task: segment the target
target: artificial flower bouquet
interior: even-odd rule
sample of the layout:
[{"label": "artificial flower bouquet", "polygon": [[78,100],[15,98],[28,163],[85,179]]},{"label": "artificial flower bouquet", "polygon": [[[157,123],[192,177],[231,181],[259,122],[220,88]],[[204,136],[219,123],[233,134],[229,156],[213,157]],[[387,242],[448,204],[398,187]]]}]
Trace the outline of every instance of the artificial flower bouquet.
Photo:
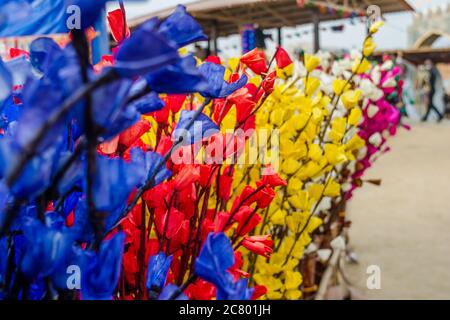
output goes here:
[{"label": "artificial flower bouquet", "polygon": [[0,62],[0,278],[0,297],[6,299],[138,299],[161,300],[196,299],[200,300],[299,299],[312,293],[317,282],[305,280],[312,271],[303,264],[312,254],[311,243],[316,243],[316,250],[328,248],[330,241],[324,241],[336,216],[331,209],[334,203],[348,199],[354,189],[362,184],[362,174],[385,148],[387,133],[393,134],[400,121],[398,110],[387,99],[397,81],[398,72],[395,66],[373,66],[368,59],[375,47],[372,37],[379,25],[372,26],[362,54],[332,62],[327,57],[305,55],[301,63],[294,63],[284,49],[278,48],[270,60],[258,49],[224,63],[217,57],[210,57],[203,62],[186,53],[185,45],[207,39],[199,24],[180,6],[166,19],[152,18],[132,32],[126,27],[123,8],[107,14],[116,45],[113,56],[106,56],[93,67],[90,61],[89,32],[102,8],[87,1],[77,0],[85,18],[81,30],[72,30],[69,43],[62,47],[45,37],[34,40],[28,52],[16,52],[13,59]]}]

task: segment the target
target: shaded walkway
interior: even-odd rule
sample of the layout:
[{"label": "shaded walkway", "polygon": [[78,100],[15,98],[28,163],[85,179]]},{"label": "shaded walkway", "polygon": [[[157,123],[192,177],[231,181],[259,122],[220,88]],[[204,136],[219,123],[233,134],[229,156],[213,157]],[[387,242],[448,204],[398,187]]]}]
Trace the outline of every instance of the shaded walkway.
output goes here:
[{"label": "shaded walkway", "polygon": [[347,271],[354,283],[361,288],[366,288],[366,267],[373,264],[381,266],[381,290],[364,290],[370,299],[450,299],[450,122],[439,124],[415,124],[411,132],[401,131],[398,136],[391,140],[392,151],[381,158],[367,173],[366,178],[382,178],[383,182],[381,187],[366,185],[356,193],[349,206],[349,216],[353,223],[350,233],[350,241],[358,256],[361,264],[354,266],[348,266]]}]

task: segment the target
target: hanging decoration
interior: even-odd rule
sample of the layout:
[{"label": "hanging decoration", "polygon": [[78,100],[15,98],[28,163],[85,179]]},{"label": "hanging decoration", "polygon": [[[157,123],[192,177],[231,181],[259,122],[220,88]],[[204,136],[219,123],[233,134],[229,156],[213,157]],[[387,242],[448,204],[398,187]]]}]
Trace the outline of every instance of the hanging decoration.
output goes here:
[{"label": "hanging decoration", "polygon": [[316,9],[323,15],[327,14],[330,15],[336,15],[340,18],[349,18],[353,19],[357,17],[364,17],[366,16],[364,8],[358,7],[356,5],[350,6],[346,4],[340,4],[341,1],[335,0],[320,1],[318,0],[297,0],[298,7],[303,8],[312,9]]},{"label": "hanging decoration", "polygon": [[243,26],[241,30],[242,48],[243,53],[249,52],[250,51],[256,48],[256,30],[253,24],[247,24]]}]

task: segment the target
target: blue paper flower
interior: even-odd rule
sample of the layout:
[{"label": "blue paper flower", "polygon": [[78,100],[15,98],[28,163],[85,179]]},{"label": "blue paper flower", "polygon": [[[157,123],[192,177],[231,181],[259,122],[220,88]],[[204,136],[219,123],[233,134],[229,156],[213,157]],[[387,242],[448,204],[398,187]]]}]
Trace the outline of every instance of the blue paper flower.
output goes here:
[{"label": "blue paper flower", "polygon": [[[53,137],[53,145],[48,146],[46,150],[43,150],[29,161],[14,184],[11,188],[11,193],[20,198],[25,199],[32,199],[37,195],[44,191],[49,185],[58,167],[59,159],[64,146],[64,140],[62,136]],[[0,140],[0,178],[8,176],[14,167],[23,151],[21,147],[16,144],[15,141],[11,141],[11,137]]]},{"label": "blue paper flower", "polygon": [[7,98],[10,94],[12,89],[13,84],[13,80],[11,75],[8,69],[3,62],[1,58],[0,59],[0,102]]},{"label": "blue paper flower", "polygon": [[[106,140],[114,136],[120,132],[134,124],[140,118],[140,114],[134,105],[124,106],[125,102],[128,97],[132,82],[126,79],[122,79],[114,82],[97,89],[92,96],[93,110],[93,114],[96,124],[105,130],[102,137]],[[76,122],[81,128],[79,129],[83,130],[84,126],[80,125],[81,120]]]},{"label": "blue paper flower", "polygon": [[148,114],[148,113],[157,111],[161,110],[164,106],[165,105],[156,92],[152,92],[139,99],[134,102],[133,103],[137,111],[141,114]]},{"label": "blue paper flower", "polygon": [[82,193],[77,191],[70,193],[66,198],[64,202],[62,210],[62,214],[63,218],[67,218],[68,215],[74,210],[75,210],[79,202],[82,195]]},{"label": "blue paper flower", "polygon": [[71,251],[71,247],[75,236],[69,231],[65,232],[55,229],[47,227],[40,222],[34,219],[28,219],[23,226],[23,231],[26,242],[25,252],[21,264],[21,271],[27,276],[31,278],[40,277],[45,277],[50,275],[63,265]]},{"label": "blue paper flower", "polygon": [[[77,185],[81,185],[84,171],[85,170],[84,163],[83,159],[86,157],[82,156],[73,162],[71,166],[67,169],[57,185],[57,189],[60,195],[64,195],[71,190]],[[58,169],[60,170],[69,157],[72,154],[66,151],[61,154],[60,164],[59,162]]]},{"label": "blue paper flower", "polygon": [[231,242],[225,234],[221,232],[222,233],[209,233],[205,242],[201,250],[200,254],[195,263],[195,271],[198,276],[205,280],[214,284],[218,288],[226,288],[232,280],[227,270],[232,267],[235,261],[234,257],[234,253]]},{"label": "blue paper flower", "polygon": [[146,285],[147,289],[152,290],[161,290],[164,286],[166,282],[167,275],[172,261],[172,256],[167,257],[163,252],[158,253],[158,254],[151,257],[148,264]]},{"label": "blue paper flower", "polygon": [[217,294],[216,296],[217,300],[250,300],[253,294],[254,288],[249,289],[247,288],[248,284],[248,279],[244,278],[245,279],[239,279],[238,281],[234,282],[231,275],[229,275],[229,280],[226,286],[217,287]]},{"label": "blue paper flower", "polygon": [[166,66],[157,71],[150,73],[146,78],[148,87],[152,90],[160,93],[177,94],[185,94],[204,91],[208,90],[208,83],[203,76],[200,71],[196,66],[196,62],[194,56],[187,56],[182,58],[175,63]]},{"label": "blue paper flower", "polygon": [[[26,147],[34,139],[36,134],[48,119],[49,115],[61,104],[64,97],[62,90],[59,88],[61,79],[57,82],[49,78],[45,77],[39,80],[31,79],[26,84],[22,90],[23,103],[15,132],[14,137],[15,142],[21,147]],[[53,144],[56,137],[62,135],[65,127],[65,118],[49,130],[45,137],[39,146],[38,151],[42,151]]]},{"label": "blue paper flower", "polygon": [[[158,165],[164,158],[159,154],[151,151],[144,153],[139,149],[132,149],[131,152],[131,157],[132,161],[137,163],[140,167],[145,168],[146,176],[146,180],[153,176]],[[153,185],[155,186],[161,183],[166,180],[172,176],[172,172],[164,166],[163,166],[155,176],[155,181],[153,181]]]},{"label": "blue paper flower", "polygon": [[154,71],[168,64],[175,62],[179,57],[177,47],[173,42],[169,41],[162,35],[158,32],[157,27],[159,20],[155,18],[148,21],[131,34],[130,38],[126,39],[119,48],[116,58],[115,68],[120,75],[127,77],[134,77],[140,75],[144,75],[149,72]]},{"label": "blue paper flower", "polygon": [[0,283],[4,283],[7,268],[8,258],[8,246],[7,239],[6,237],[2,237],[1,239],[0,237]]},{"label": "blue paper flower", "polygon": [[15,86],[24,85],[26,81],[29,77],[33,77],[32,70],[32,66],[30,62],[26,57],[22,55],[6,62],[5,61],[5,65],[8,69],[12,77],[12,84]]},{"label": "blue paper flower", "polygon": [[44,279],[40,279],[30,284],[28,299],[32,301],[36,301],[43,300],[47,291],[46,284]]},{"label": "blue paper flower", "polygon": [[248,79],[246,75],[242,75],[236,82],[229,83],[224,80],[225,68],[223,66],[209,62],[206,62],[199,66],[200,71],[209,84],[207,89],[200,92],[203,96],[213,98],[222,98],[226,97],[242,87],[246,84]]},{"label": "blue paper flower", "polygon": [[119,231],[112,239],[103,242],[98,252],[84,255],[81,269],[82,273],[81,282],[81,292],[83,300],[110,300],[117,285],[120,273],[123,253],[125,234]]},{"label": "blue paper flower", "polygon": [[[151,156],[143,153],[139,150],[133,148],[130,162],[117,158],[112,159],[102,156],[97,156],[97,168],[93,186],[94,196],[94,202],[96,210],[105,214],[103,231],[109,231],[123,217],[122,214],[127,204],[128,197],[135,188],[144,184],[147,178],[149,170],[146,166],[154,166],[153,160]],[[81,241],[91,241],[94,235],[94,231],[89,216],[85,197],[79,200],[75,213],[75,223],[74,227],[77,232],[77,238]],[[80,165],[74,165],[69,171],[69,176],[63,179],[60,189],[67,190],[84,178],[83,173],[85,169],[77,169]],[[162,170],[157,177],[157,179],[166,179],[168,175]],[[82,168],[85,168],[85,159]]]},{"label": "blue paper flower", "polygon": [[41,37],[31,42],[29,50],[30,54],[30,60],[33,67],[37,70],[42,73],[47,73],[50,66],[51,66],[52,62],[56,60],[58,56],[62,56],[63,52],[59,45],[50,38],[46,37]]},{"label": "blue paper flower", "polygon": [[220,131],[220,129],[209,117],[202,113],[196,118],[192,126],[187,131],[187,127],[193,118],[196,112],[192,111],[182,110],[180,116],[180,118],[175,129],[173,133],[173,140],[178,141],[181,137],[183,140],[183,144],[194,144],[194,143],[210,136]]},{"label": "blue paper flower", "polygon": [[[168,284],[163,290],[158,298],[158,300],[167,300],[171,298],[174,294],[174,293],[178,291],[180,289],[174,284]],[[189,300],[187,296],[181,292],[175,300]]]},{"label": "blue paper flower", "polygon": [[176,43],[178,47],[182,47],[195,42],[208,40],[208,38],[203,32],[202,28],[198,23],[191,15],[186,12],[186,8],[182,5],[178,5],[173,13],[164,20],[162,22],[159,28],[159,32]]},{"label": "blue paper flower", "polygon": [[18,120],[20,113],[20,106],[15,103],[14,101],[14,97],[15,96],[11,95],[5,100],[4,99],[3,105],[0,106],[0,128],[5,130],[6,129],[7,129],[10,123],[15,121]]},{"label": "blue paper flower", "polygon": [[146,168],[134,161],[128,162],[120,158],[110,159],[106,157],[100,156],[97,159],[97,168],[93,186],[94,192],[94,201],[97,211],[112,212],[125,204],[131,192],[138,186],[143,184],[147,176]]}]

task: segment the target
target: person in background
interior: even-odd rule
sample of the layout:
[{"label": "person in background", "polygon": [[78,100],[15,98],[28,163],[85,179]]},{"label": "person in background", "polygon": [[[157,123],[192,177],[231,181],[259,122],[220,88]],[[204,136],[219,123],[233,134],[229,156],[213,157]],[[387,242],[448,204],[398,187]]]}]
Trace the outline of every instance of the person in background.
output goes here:
[{"label": "person in background", "polygon": [[429,89],[427,107],[427,111],[425,115],[422,119],[422,121],[427,121],[428,118],[432,110],[433,111],[438,115],[438,122],[442,121],[443,117],[443,116],[440,112],[436,107],[433,102],[436,92],[436,85],[438,78],[440,75],[438,70],[434,64],[429,58],[425,62],[425,67],[427,71],[429,74]]},{"label": "person in background", "polygon": [[198,58],[202,61],[206,59],[210,54],[210,51],[207,47],[206,49],[199,45],[200,44],[195,44],[194,51],[194,56]]}]

